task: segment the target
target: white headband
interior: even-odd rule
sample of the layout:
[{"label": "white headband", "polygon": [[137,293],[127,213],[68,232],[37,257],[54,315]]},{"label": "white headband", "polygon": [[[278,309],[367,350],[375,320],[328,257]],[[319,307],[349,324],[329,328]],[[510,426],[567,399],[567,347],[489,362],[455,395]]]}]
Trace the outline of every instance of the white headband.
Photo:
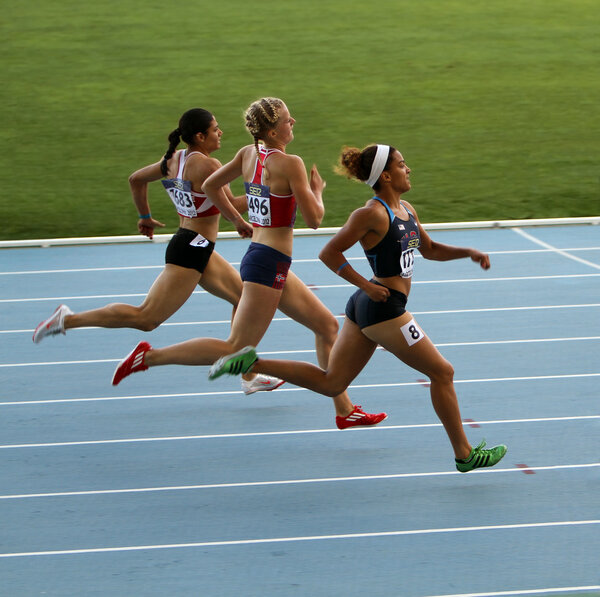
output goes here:
[{"label": "white headband", "polygon": [[377,145],[377,151],[372,165],[369,179],[366,182],[366,184],[372,187],[375,185],[384,169],[386,163],[389,155],[390,146],[386,145]]}]

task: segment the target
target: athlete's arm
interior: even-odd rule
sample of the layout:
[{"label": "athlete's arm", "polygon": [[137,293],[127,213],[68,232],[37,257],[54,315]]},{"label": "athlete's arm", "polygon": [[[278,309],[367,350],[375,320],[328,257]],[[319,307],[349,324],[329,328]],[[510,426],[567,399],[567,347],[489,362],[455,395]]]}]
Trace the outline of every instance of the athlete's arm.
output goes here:
[{"label": "athlete's arm", "polygon": [[322,194],[326,184],[320,175],[315,164],[311,169],[310,183],[307,176],[305,167],[301,157],[294,155],[286,155],[284,165],[284,173],[288,180],[292,193],[296,199],[299,208],[306,225],[316,230],[321,224],[324,214],[324,208]]},{"label": "athlete's arm", "polygon": [[[129,178],[129,184],[135,206],[140,216],[151,214],[147,195],[148,183],[161,179],[163,175],[161,171],[161,162],[158,162],[140,169],[131,174]],[[138,231],[149,238],[153,238],[154,228],[159,227],[164,227],[165,225],[159,221],[151,217],[139,218],[137,224]]]},{"label": "athlete's arm", "polygon": [[389,290],[382,286],[372,283],[356,271],[347,261],[343,253],[369,235],[380,234],[378,230],[381,226],[382,220],[379,210],[369,207],[363,207],[353,212],[346,223],[323,248],[318,256],[324,264],[342,278],[361,289],[373,300],[379,302],[387,300],[390,294]]},{"label": "athlete's arm", "polygon": [[213,172],[205,181],[202,187],[203,191],[227,220],[233,223],[241,237],[252,237],[252,226],[245,221],[241,216],[239,211],[233,205],[225,189],[229,183],[242,175],[242,154],[245,148],[242,148],[231,161]]},{"label": "athlete's arm", "polygon": [[419,228],[421,243],[419,250],[423,257],[427,259],[439,261],[445,261],[470,257],[474,262],[479,263],[482,268],[486,270],[490,268],[490,260],[488,255],[477,250],[476,249],[443,244],[432,240],[423,227],[420,222],[416,210],[408,202],[404,201],[415,217]]}]

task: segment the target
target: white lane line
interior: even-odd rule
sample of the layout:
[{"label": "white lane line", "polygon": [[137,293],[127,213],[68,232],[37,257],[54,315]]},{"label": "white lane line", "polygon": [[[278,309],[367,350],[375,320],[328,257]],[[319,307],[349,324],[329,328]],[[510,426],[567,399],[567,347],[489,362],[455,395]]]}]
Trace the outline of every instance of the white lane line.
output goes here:
[{"label": "white lane line", "polygon": [[[462,314],[492,312],[517,311],[586,308],[595,308],[600,307],[600,303],[591,303],[587,304],[546,305],[536,306],[506,307],[471,308],[467,309],[453,309],[421,311],[410,311],[415,316],[427,315],[450,314]],[[218,320],[179,322],[164,322],[160,327],[187,326],[210,325],[222,324],[225,325],[231,325],[231,319]],[[19,329],[15,330],[0,330],[0,334],[25,333],[32,333],[34,329]],[[85,330],[97,330],[103,328],[89,326],[74,329],[69,331],[69,335],[73,332]],[[276,317],[271,322],[290,322],[295,321],[288,317]],[[343,319],[345,315],[336,315],[336,319]]]},{"label": "white lane line", "polygon": [[210,541],[185,543],[124,546],[77,549],[4,553],[0,553],[1,558],[48,556],[116,552],[156,550],[191,548],[198,548],[283,543],[328,540],[339,540],[392,537],[469,532],[495,531],[586,526],[600,524],[600,520],[578,520],[574,521],[554,521],[544,522],[478,526],[422,529],[324,535],[302,536],[216,541]]},{"label": "white lane line", "polygon": [[[488,278],[447,279],[439,280],[414,280],[411,285],[456,284],[519,281],[546,280],[560,279],[559,280],[583,278],[599,277],[600,274],[590,273],[588,274],[565,274],[530,276],[520,276]],[[73,296],[24,298],[0,299],[0,303],[13,303],[36,302],[52,301],[58,303],[75,300],[104,299],[127,298],[135,298],[146,297],[146,293],[129,293],[127,294],[97,295],[77,295]],[[315,285],[320,289],[354,288],[354,286],[347,284],[319,284]],[[196,290],[191,294],[208,294],[203,290]]]},{"label": "white lane line", "polygon": [[[39,498],[72,497],[160,492],[215,489],[258,487],[300,484],[328,483],[341,482],[402,479],[409,478],[434,477],[464,474],[457,471],[439,471],[441,472],[407,473],[345,477],[313,478],[266,481],[228,483],[173,486],[98,490],[54,492],[25,494],[0,495],[0,500],[9,500]],[[527,471],[536,471],[573,470],[600,467],[600,463],[590,463],[586,464],[528,467]],[[472,474],[522,473],[524,469],[516,468],[488,468],[475,470]]]},{"label": "white lane line", "polygon": [[513,231],[521,236],[534,243],[560,255],[567,258],[591,267],[600,270],[600,265],[581,258],[571,254],[565,249],[560,249],[535,237],[519,228],[512,228]]},{"label": "white lane line", "polygon": [[[498,340],[459,342],[439,343],[435,343],[435,347],[442,348],[461,347],[491,345],[497,345],[537,343],[571,342],[588,341],[595,341],[600,340],[600,336],[585,336],[581,337],[550,338],[528,339]],[[0,368],[42,366],[67,365],[92,364],[107,363],[118,363],[123,359],[89,359],[85,360],[59,361],[45,362],[5,363],[0,364]],[[260,356],[303,354],[307,354],[316,353],[316,349],[297,349],[299,350],[275,351],[261,351]],[[382,351],[382,346],[376,349]]]},{"label": "white lane line", "polygon": [[[66,447],[90,445],[128,444],[139,443],[208,440],[256,437],[268,437],[290,435],[299,435],[323,433],[340,433],[337,429],[329,428],[325,429],[316,429],[294,430],[262,432],[253,432],[180,436],[152,437],[125,438],[102,440],[86,440],[66,442],[53,442],[22,444],[12,444],[0,445],[0,449],[14,449],[52,447]],[[481,425],[537,423],[558,422],[587,421],[600,419],[600,415],[583,415],[577,416],[530,418],[483,421],[465,421],[464,425]],[[352,433],[379,432],[389,430],[407,430],[442,427],[442,423],[429,423],[425,424],[393,425],[387,425],[370,428],[361,427],[354,429]]]},{"label": "white lane line", "polygon": [[[38,275],[42,274],[75,273],[100,272],[143,270],[153,269],[160,270],[164,268],[164,265],[138,265],[134,266],[120,266],[104,267],[82,268],[69,268],[45,270],[0,271],[0,276],[7,275]],[[488,251],[488,255],[514,255],[538,253],[546,253],[554,251],[555,249],[542,248],[542,249],[509,250],[495,251]],[[591,246],[593,247],[575,247],[561,249],[564,251],[572,252],[581,251],[591,251],[600,250],[600,247]],[[307,258],[305,259],[294,259],[294,264],[303,263],[322,263],[318,258]],[[366,261],[362,255],[355,257],[348,257],[347,261]],[[232,261],[230,265],[239,266],[241,262]],[[422,258],[422,255],[416,253],[415,258]]]},{"label": "white lane line", "polygon": [[[128,400],[188,398],[227,396],[237,396],[243,392],[239,390],[225,391],[157,394],[145,395],[111,396],[84,398],[51,399],[41,400],[13,401],[0,402],[0,406],[14,406],[48,404]],[[466,380],[454,380],[454,384],[473,383],[491,383],[513,381],[532,381],[566,379],[575,379],[600,377],[600,373],[588,373],[584,374],[552,375],[540,376],[474,379]],[[414,387],[423,385],[423,381],[403,382],[381,384],[354,384],[349,386],[348,390],[361,389],[370,389],[402,387]],[[277,388],[277,393],[286,392],[306,392],[311,391],[304,388],[297,387]]]},{"label": "white lane line", "polygon": [[470,593],[450,594],[426,596],[424,597],[504,597],[534,595],[544,595],[562,593],[584,592],[598,590],[600,589],[600,585],[590,585],[586,586],[556,587],[546,588],[488,592]]}]

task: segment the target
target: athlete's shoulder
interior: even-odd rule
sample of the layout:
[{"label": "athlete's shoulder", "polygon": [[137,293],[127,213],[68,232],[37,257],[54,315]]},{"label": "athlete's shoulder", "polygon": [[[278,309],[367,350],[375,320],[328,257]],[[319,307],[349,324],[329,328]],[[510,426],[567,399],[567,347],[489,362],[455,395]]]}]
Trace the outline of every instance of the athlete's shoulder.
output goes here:
[{"label": "athlete's shoulder", "polygon": [[388,219],[388,212],[389,208],[386,203],[378,198],[372,197],[368,199],[363,208],[368,216],[372,218],[379,218]]},{"label": "athlete's shoulder", "polygon": [[348,221],[354,224],[360,223],[371,228],[376,227],[381,221],[386,223],[387,215],[385,209],[378,201],[370,199],[365,203],[365,205],[354,210],[350,215]]},{"label": "athlete's shoulder", "polygon": [[403,199],[399,202],[416,218],[418,218],[417,213],[415,209],[410,203]]}]

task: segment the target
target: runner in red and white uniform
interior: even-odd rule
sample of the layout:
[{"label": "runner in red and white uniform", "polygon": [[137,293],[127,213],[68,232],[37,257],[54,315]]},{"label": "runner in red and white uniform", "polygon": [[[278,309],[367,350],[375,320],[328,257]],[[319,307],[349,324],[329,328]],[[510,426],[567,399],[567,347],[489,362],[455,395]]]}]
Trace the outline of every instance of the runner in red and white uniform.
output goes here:
[{"label": "runner in red and white uniform", "polygon": [[[112,383],[117,383],[125,376],[148,367],[167,364],[210,365],[220,357],[245,346],[258,344],[269,326],[277,309],[311,329],[315,333],[318,362],[323,367],[327,367],[329,354],[337,336],[338,325],[334,316],[290,269],[292,259],[293,227],[297,207],[307,226],[316,229],[320,225],[324,212],[322,194],[325,184],[316,167],[312,167],[309,180],[303,161],[299,156],[286,153],[287,146],[293,139],[294,119],[283,101],[276,98],[262,98],[251,105],[246,112],[246,127],[255,142],[239,150],[234,158],[207,179],[202,188],[208,197],[244,237],[253,227],[252,242],[241,263],[240,271],[243,282],[242,296],[232,323],[231,334],[227,341],[207,338],[196,339],[161,349],[150,349],[138,346],[118,366]],[[335,406],[337,426],[341,429],[357,425],[374,425],[386,418],[385,413],[369,414],[353,404],[345,391],[333,398]],[[229,183],[240,177],[245,181],[249,223],[245,221],[227,193]]]},{"label": "runner in red and white uniform", "polygon": [[[242,284],[238,271],[214,250],[219,225],[220,213],[202,190],[202,185],[208,176],[217,170],[222,164],[210,155],[220,148],[222,132],[214,116],[207,110],[195,108],[185,112],[181,117],[177,128],[168,135],[169,147],[161,160],[134,172],[129,179],[133,200],[139,215],[137,226],[140,233],[152,239],[155,229],[165,226],[151,216],[147,193],[149,183],[162,179],[163,184],[180,217],[180,226],[166,248],[165,267],[153,284],[141,305],[113,304],[89,311],[74,313],[65,305],[60,305],[50,317],[39,324],[34,333],[33,341],[39,343],[45,336],[65,333],[67,329],[92,326],[111,328],[129,327],[145,331],[153,330],[175,313],[187,300],[198,285],[212,294],[229,302],[236,308],[242,292]],[[277,388],[283,382],[266,377],[250,375],[241,384],[246,393]],[[235,198],[227,187],[224,191],[229,201],[243,212],[246,208],[244,196]],[[176,151],[182,140],[187,148]]]}]

